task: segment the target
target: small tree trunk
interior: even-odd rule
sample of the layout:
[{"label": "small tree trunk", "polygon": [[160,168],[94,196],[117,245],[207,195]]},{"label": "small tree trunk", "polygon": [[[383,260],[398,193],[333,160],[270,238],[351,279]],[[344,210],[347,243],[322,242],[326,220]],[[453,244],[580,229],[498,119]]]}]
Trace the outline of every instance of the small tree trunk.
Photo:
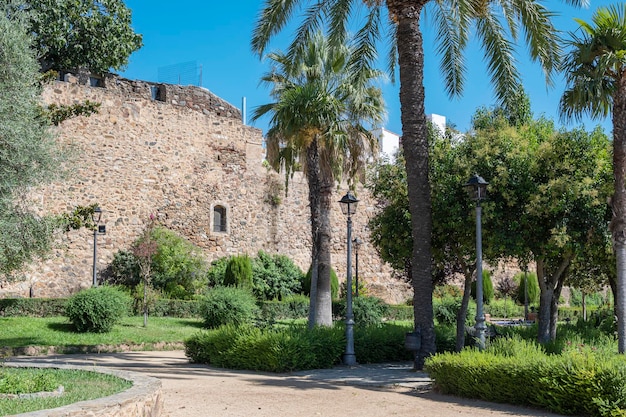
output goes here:
[{"label": "small tree trunk", "polygon": [[465,344],[465,325],[467,314],[468,309],[469,301],[471,297],[471,286],[473,275],[471,271],[465,274],[464,288],[461,306],[457,314],[456,321],[456,342],[455,351],[460,352],[464,348]]},{"label": "small tree trunk", "polygon": [[581,294],[582,300],[582,311],[583,321],[587,321],[587,316],[586,299],[586,295],[584,291],[582,291],[582,296]]}]

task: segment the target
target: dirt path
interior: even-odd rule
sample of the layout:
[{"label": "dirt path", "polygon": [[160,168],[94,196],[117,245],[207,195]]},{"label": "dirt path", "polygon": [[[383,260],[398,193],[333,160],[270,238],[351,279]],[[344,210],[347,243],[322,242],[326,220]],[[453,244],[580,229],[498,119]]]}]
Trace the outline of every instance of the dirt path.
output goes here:
[{"label": "dirt path", "polygon": [[43,358],[21,357],[13,360],[20,361],[40,361],[80,365],[113,367],[147,374],[162,380],[166,411],[169,417],[205,417],[209,416],[228,417],[280,417],[284,416],[363,417],[410,416],[463,417],[467,416],[514,417],[531,416],[556,417],[556,415],[536,410],[438,395],[427,388],[425,375],[413,372],[406,366],[393,365],[389,366],[377,365],[283,374],[275,374],[219,369],[201,365],[189,364],[182,351],[164,352],[132,352],[116,354],[51,356]]}]

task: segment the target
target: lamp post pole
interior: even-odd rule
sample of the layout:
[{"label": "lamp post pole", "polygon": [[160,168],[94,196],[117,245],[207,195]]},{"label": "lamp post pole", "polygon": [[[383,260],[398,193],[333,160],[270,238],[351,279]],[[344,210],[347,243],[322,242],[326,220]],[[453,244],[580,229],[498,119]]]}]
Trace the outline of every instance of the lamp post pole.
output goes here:
[{"label": "lamp post pole", "polygon": [[360,238],[356,237],[353,241],[355,249],[355,297],[359,297],[359,249],[361,244],[363,243]]},{"label": "lamp post pole", "polygon": [[97,287],[98,283],[97,280],[97,237],[99,230],[99,224],[101,220],[102,215],[102,211],[100,207],[95,207],[92,216],[92,220],[94,224],[93,237],[93,262],[92,285],[93,287]]},{"label": "lamp post pole", "polygon": [[477,311],[476,314],[476,329],[478,336],[479,350],[483,350],[485,347],[485,333],[486,329],[485,322],[485,318],[483,308],[483,285],[482,262],[482,226],[481,218],[482,212],[480,200],[477,200],[476,211],[476,269],[477,273],[476,292]]},{"label": "lamp post pole", "polygon": [[92,286],[95,287],[98,285],[97,282],[97,265],[96,267],[97,259],[97,228],[94,228],[93,235],[93,265]]},{"label": "lamp post pole", "polygon": [[352,305],[352,273],[351,269],[352,229],[352,221],[351,216],[356,212],[356,208],[358,201],[349,191],[340,201],[343,213],[347,215],[347,267],[346,271],[347,277],[346,304],[346,348],[342,360],[344,365],[353,366],[357,364],[356,357],[354,350],[354,319]]},{"label": "lamp post pole", "polygon": [[485,319],[483,308],[483,285],[482,262],[482,213],[481,202],[486,196],[486,188],[488,184],[483,178],[475,174],[468,181],[465,186],[471,198],[476,201],[476,293],[476,302],[477,306],[476,313],[476,323],[475,327],[479,350],[485,349],[485,334],[486,330]]}]

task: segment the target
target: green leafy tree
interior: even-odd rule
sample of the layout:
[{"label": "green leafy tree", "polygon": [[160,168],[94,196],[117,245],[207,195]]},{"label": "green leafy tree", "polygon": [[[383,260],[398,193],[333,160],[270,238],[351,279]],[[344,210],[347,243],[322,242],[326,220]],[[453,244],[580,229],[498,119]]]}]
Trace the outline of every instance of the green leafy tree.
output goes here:
[{"label": "green leafy tree", "polygon": [[[252,47],[259,55],[263,54],[271,39],[284,28],[299,9],[305,6],[303,21],[296,33],[289,51],[298,51],[323,24],[327,23],[330,38],[335,43],[346,38],[346,32],[356,27],[357,50],[359,55],[356,60],[362,68],[368,68],[376,59],[375,47],[381,36],[391,40],[390,67],[399,66],[402,139],[408,170],[408,193],[414,241],[412,266],[413,272],[415,327],[421,330],[421,349],[416,358],[415,368],[422,369],[425,358],[435,352],[435,337],[432,306],[431,255],[431,203],[430,199],[428,130],[425,110],[423,41],[421,27],[432,25],[442,57],[440,67],[445,80],[445,88],[451,96],[459,95],[463,92],[466,64],[464,53],[472,34],[480,40],[486,57],[488,73],[494,85],[497,99],[506,106],[508,97],[520,88],[519,76],[514,59],[514,46],[521,32],[532,58],[539,61],[547,76],[548,81],[559,60],[558,35],[550,20],[552,15],[539,1],[509,2],[443,1],[383,0],[302,0],[298,1],[266,0],[252,37]],[[389,24],[386,28],[382,23],[382,11],[386,7]],[[570,4],[578,5],[588,3],[580,0],[568,0]],[[423,23],[420,18],[427,12],[430,18]],[[366,9],[364,13],[356,12],[359,5]],[[357,16],[364,17],[360,22],[353,22]]]},{"label": "green leafy tree", "polygon": [[137,262],[141,279],[142,301],[142,309],[144,317],[144,327],[147,327],[148,313],[149,286],[151,285],[153,256],[157,254],[158,249],[158,245],[153,236],[153,232],[156,225],[156,217],[151,214],[148,223],[139,239],[135,243],[132,248],[132,252]]},{"label": "green leafy tree", "polygon": [[[470,217],[473,212],[466,198],[462,185],[471,174],[459,146],[455,146],[451,136],[456,132],[450,132],[445,136],[436,135],[437,130],[431,129],[430,173],[433,225],[432,243],[433,283],[442,283],[453,274],[459,273],[464,275],[464,291],[457,310],[456,350],[460,351],[465,345],[465,327],[475,269],[475,234],[474,223]],[[376,165],[369,178],[368,187],[377,200],[381,211],[369,221],[371,241],[383,259],[396,270],[405,271],[411,282],[412,264],[412,256],[411,217],[408,204],[406,170],[403,156],[400,152],[392,165],[383,161]]]},{"label": "green leafy tree", "polygon": [[584,254],[588,247],[595,244],[596,236],[606,229],[608,212],[606,203],[610,187],[610,143],[600,128],[588,133],[581,129],[556,131],[552,121],[541,118],[525,126],[510,126],[506,120],[498,120],[490,127],[486,124],[465,140],[469,160],[474,161],[473,169],[489,181],[488,199],[484,204],[484,235],[488,255],[493,258],[504,257],[535,261],[540,293],[538,341],[544,343],[555,339],[560,292],[570,272],[573,261]]},{"label": "green leafy tree", "polygon": [[62,220],[51,216],[39,216],[33,212],[27,198],[30,187],[43,185],[59,178],[64,152],[55,143],[46,123],[41,119],[39,106],[40,88],[36,83],[38,76],[38,64],[31,48],[32,40],[27,34],[27,30],[18,16],[8,20],[7,15],[0,15],[0,106],[0,193],[0,273],[8,276],[25,264],[45,254],[50,248],[54,230],[65,225]]},{"label": "green leafy tree", "polygon": [[9,16],[16,13],[28,12],[28,28],[34,36],[34,44],[42,69],[69,70],[80,68],[86,68],[95,73],[104,73],[111,69],[120,70],[127,64],[129,56],[142,46],[142,37],[134,32],[131,26],[131,13],[122,0],[7,0],[2,7]]},{"label": "green leafy tree", "polygon": [[335,204],[332,200],[336,182],[346,176],[351,180],[363,168],[366,151],[375,147],[375,141],[364,124],[369,123],[376,124],[382,120],[384,109],[381,90],[375,84],[380,74],[356,62],[356,47],[345,42],[331,43],[321,32],[315,32],[298,50],[288,53],[272,53],[267,56],[274,68],[261,79],[271,87],[271,96],[276,101],[256,108],[253,116],[255,120],[265,115],[271,115],[270,128],[267,134],[268,160],[275,170],[285,169],[287,179],[295,168],[301,164],[306,174],[309,190],[309,202],[311,214],[312,258],[311,305],[309,315],[309,326],[319,325],[332,326],[332,305],[330,284],[331,258],[330,252],[332,233],[330,219],[331,207]]},{"label": "green leafy tree", "polygon": [[595,119],[611,114],[613,127],[613,162],[614,192],[611,200],[612,216],[610,227],[616,259],[615,307],[618,319],[618,352],[626,353],[626,165],[626,59],[626,4],[598,8],[594,14],[591,23],[576,19],[580,26],[580,35],[571,32],[568,44],[571,48],[566,58],[564,68],[567,86],[560,102],[561,115],[566,119],[579,118],[585,113]]}]

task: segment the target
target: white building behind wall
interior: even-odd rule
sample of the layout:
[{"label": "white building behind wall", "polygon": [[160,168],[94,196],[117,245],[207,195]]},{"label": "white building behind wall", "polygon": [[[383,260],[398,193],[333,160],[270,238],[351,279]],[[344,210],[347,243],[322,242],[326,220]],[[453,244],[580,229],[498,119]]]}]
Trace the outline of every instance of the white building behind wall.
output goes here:
[{"label": "white building behind wall", "polygon": [[[384,128],[380,128],[372,131],[372,133],[378,141],[379,151],[379,156],[388,158],[390,162],[394,162],[396,154],[400,146],[401,140],[401,136]],[[427,120],[431,122],[439,131],[442,136],[445,132],[446,126],[446,118],[447,117],[435,114],[427,115]]]}]

